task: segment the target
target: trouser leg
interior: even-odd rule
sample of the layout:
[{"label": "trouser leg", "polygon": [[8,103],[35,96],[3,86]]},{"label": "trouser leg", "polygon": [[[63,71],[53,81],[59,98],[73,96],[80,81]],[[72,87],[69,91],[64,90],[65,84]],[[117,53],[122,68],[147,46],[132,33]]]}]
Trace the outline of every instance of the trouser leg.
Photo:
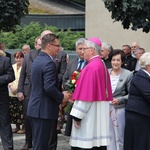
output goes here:
[{"label": "trouser leg", "polygon": [[23,102],[23,106],[24,118],[25,132],[25,134],[26,140],[25,138],[26,142],[31,142],[32,144],[32,130],[31,121],[30,117],[27,116],[26,113],[27,115],[27,110],[29,99],[27,99],[25,98]]},{"label": "trouser leg", "polygon": [[13,141],[12,130],[10,122],[9,106],[9,103],[7,104],[0,105],[0,124],[1,122],[0,126],[0,130],[2,143],[4,150],[13,150]]},{"label": "trouser leg", "polygon": [[25,125],[25,132],[26,140],[25,138],[26,142],[31,142],[32,144],[32,130],[31,121],[29,117],[25,116],[25,121],[24,119]]},{"label": "trouser leg", "polygon": [[56,150],[57,146],[57,119],[55,120],[47,119],[31,118],[32,126],[33,145],[34,149],[37,150]]}]

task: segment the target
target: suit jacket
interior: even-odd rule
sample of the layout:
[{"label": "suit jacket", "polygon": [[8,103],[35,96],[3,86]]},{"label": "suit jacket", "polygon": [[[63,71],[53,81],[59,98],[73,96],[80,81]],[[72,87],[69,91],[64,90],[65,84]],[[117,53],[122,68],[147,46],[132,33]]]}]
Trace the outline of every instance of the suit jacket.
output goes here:
[{"label": "suit jacket", "polygon": [[11,54],[7,52],[5,52],[6,54],[6,58],[7,56],[10,60],[11,63]]},{"label": "suit jacket", "polygon": [[2,56],[0,56],[0,103],[7,103],[9,102],[8,87],[8,83],[9,83],[15,80],[15,78],[14,71],[10,62],[10,59],[6,57]]},{"label": "suit jacket", "polygon": [[126,107],[125,106],[126,110],[127,110],[131,112],[135,112],[150,117],[150,76],[145,72],[141,69],[134,75],[136,76],[133,76],[133,78],[131,82],[129,93],[129,97]]},{"label": "suit jacket", "polygon": [[67,64],[66,57],[67,56],[65,52],[63,51],[59,51],[57,55],[54,59],[55,65],[56,63],[56,67],[58,78],[58,88],[61,92],[62,88],[61,90],[62,84],[62,79],[66,69]]},{"label": "suit jacket", "polygon": [[[23,63],[21,72],[18,86],[18,92],[24,93],[23,94],[26,99],[28,99],[30,98],[31,90],[31,67],[34,60],[38,55],[40,51],[41,50],[33,50],[35,51],[31,51],[29,54],[25,55]],[[63,52],[59,52],[57,56],[55,57],[55,61],[54,59],[57,68],[58,78],[59,81],[57,85],[58,85],[58,88],[61,92],[61,87],[62,79],[61,79],[65,71],[66,67],[66,53],[62,51]]]},{"label": "suit jacket", "polygon": [[132,55],[130,55],[125,58],[124,66],[123,67],[128,70],[133,71],[134,71],[136,66],[137,60],[136,58],[132,57]]},{"label": "suit jacket", "polygon": [[29,55],[28,61],[27,64],[27,69],[26,67],[27,73],[27,77],[30,83],[31,83],[31,67],[34,60],[38,55],[41,50],[34,50],[30,52]]},{"label": "suit jacket", "polygon": [[[119,105],[115,106],[113,106],[117,108],[124,107],[127,102],[128,98],[128,93],[130,86],[131,78],[132,80],[133,73],[128,70],[124,69],[122,69],[119,80],[117,84],[117,86],[113,94],[113,98],[118,98],[119,102]],[[110,72],[108,73],[110,73],[112,69],[107,70]]]},{"label": "suit jacket", "polygon": [[[73,60],[71,60],[68,62],[66,70],[63,76],[63,86],[65,89],[65,87],[67,80],[69,80],[71,77],[73,72],[77,70],[79,57],[74,58]],[[85,64],[84,67],[86,64],[85,62]]]},{"label": "suit jacket", "polygon": [[25,98],[26,97],[28,99],[29,99],[31,90],[31,85],[27,77],[28,69],[27,71],[28,68],[27,67],[29,56],[29,54],[26,54],[24,58],[21,71],[18,85],[18,92],[22,92]]},{"label": "suit jacket", "polygon": [[103,60],[105,64],[108,69],[111,68],[112,68],[111,62],[110,62],[109,58],[105,59],[101,59]]},{"label": "suit jacket", "polygon": [[58,117],[59,104],[62,102],[64,96],[63,95],[57,88],[57,76],[56,65],[49,55],[44,52],[40,52],[38,56],[35,59],[32,64],[31,73],[32,87],[30,99],[28,105],[27,115],[28,115],[35,118],[52,119],[57,119]]},{"label": "suit jacket", "polygon": [[[54,61],[56,65],[57,73],[58,81],[58,85],[57,85],[59,90],[61,91],[62,79],[63,76],[65,72],[67,64],[66,59],[66,53],[63,51],[59,51],[57,55],[54,59]],[[27,76],[30,83],[31,83],[31,66],[34,60],[38,55],[41,50],[35,50],[30,52],[27,66]]]}]

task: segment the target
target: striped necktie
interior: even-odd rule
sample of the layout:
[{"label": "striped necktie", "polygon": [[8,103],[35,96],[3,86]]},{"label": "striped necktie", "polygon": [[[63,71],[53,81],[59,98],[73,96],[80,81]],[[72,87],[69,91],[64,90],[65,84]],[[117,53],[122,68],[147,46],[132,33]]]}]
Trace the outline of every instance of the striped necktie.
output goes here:
[{"label": "striped necktie", "polygon": [[79,62],[79,66],[77,70],[78,71],[82,69],[82,64],[84,61],[85,60],[80,60]]}]

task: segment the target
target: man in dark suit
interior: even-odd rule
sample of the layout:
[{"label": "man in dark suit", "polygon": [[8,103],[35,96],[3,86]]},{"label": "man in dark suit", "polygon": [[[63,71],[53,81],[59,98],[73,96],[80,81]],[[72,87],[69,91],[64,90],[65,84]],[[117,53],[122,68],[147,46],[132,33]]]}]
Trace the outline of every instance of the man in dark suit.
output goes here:
[{"label": "man in dark suit", "polygon": [[[30,118],[27,115],[27,108],[30,96],[31,88],[31,84],[28,79],[27,77],[29,66],[27,67],[29,60],[29,53],[25,55],[21,71],[20,76],[19,82],[18,85],[18,99],[21,101],[23,101],[23,108],[24,116],[25,132],[25,144],[22,149],[23,150],[29,150],[29,148],[32,148],[32,130]],[[35,50],[39,50],[37,49],[41,48],[41,41],[40,36],[35,39],[35,45],[34,43],[35,48],[38,48]]]},{"label": "man in dark suit", "polygon": [[[41,50],[41,40],[42,36],[47,35],[45,34],[53,33],[49,30],[46,30],[41,33],[41,36],[39,36],[35,39],[35,43],[34,45],[36,50],[30,52],[29,55],[25,56],[21,72],[18,88],[18,99],[23,100],[24,107],[25,123],[25,127],[26,133],[25,131],[26,136],[26,140],[25,144],[22,149],[23,150],[27,150],[32,147],[32,129],[30,124],[30,120],[28,116],[26,115],[26,111],[28,104],[30,96],[31,86],[31,67],[34,60],[37,56]],[[65,71],[66,67],[66,53],[63,51],[59,51],[59,53],[55,56],[54,60],[56,65],[58,77],[58,88],[61,92],[62,77]],[[25,88],[24,84],[24,82],[26,86],[30,86],[26,88]],[[26,82],[28,81],[29,83]],[[27,92],[27,96],[26,94]],[[28,79],[25,79],[26,78]]]},{"label": "man in dark suit", "polygon": [[46,35],[42,37],[42,50],[32,63],[31,74],[32,87],[30,99],[28,104],[27,115],[31,117],[32,126],[33,132],[33,145],[35,150],[56,150],[57,146],[57,123],[59,106],[62,102],[66,102],[70,97],[69,93],[65,91],[62,94],[57,88],[57,76],[56,65],[53,59],[58,53],[60,49],[60,46],[59,41],[56,35],[54,34],[46,34]]},{"label": "man in dark suit", "polygon": [[63,76],[63,84],[64,90],[66,85],[67,79],[68,81],[71,77],[73,72],[77,70],[79,70],[80,62],[80,61],[84,60],[83,61],[80,68],[81,69],[86,65],[86,61],[84,59],[84,54],[83,56],[84,52],[83,54],[84,46],[85,38],[81,38],[77,40],[75,45],[76,47],[76,49],[77,57],[72,60],[68,60],[70,61],[68,62],[66,70]]},{"label": "man in dark suit", "polygon": [[29,148],[32,148],[32,130],[30,120],[30,118],[26,115],[27,107],[30,95],[31,90],[31,86],[29,81],[27,77],[27,66],[29,55],[30,54],[26,54],[24,58],[21,71],[18,85],[18,99],[21,101],[23,101],[23,111],[24,117],[25,133],[25,141],[26,141],[24,146],[23,146],[22,150],[29,150]]},{"label": "man in dark suit", "polygon": [[[67,63],[67,68],[64,74],[63,79],[63,84],[64,90],[66,85],[67,79],[68,81],[71,77],[74,71],[78,70],[82,70],[83,68],[86,64],[86,62],[85,62],[83,53],[84,47],[85,38],[81,38],[77,40],[75,46],[76,44],[76,49],[77,57],[72,60],[69,60],[68,65]],[[66,136],[70,136],[72,124],[72,118],[69,114],[67,117],[67,121],[66,125],[65,134]]]},{"label": "man in dark suit", "polygon": [[14,72],[9,58],[2,56],[0,56],[0,131],[2,143],[5,150],[13,150],[13,141],[11,125],[10,121],[9,108],[9,100],[8,87],[8,83],[9,83],[15,80]]},{"label": "man in dark suit", "polygon": [[134,71],[135,69],[137,60],[133,57],[132,58],[131,47],[128,45],[124,45],[123,44],[122,49],[125,55],[125,59],[123,68],[128,69],[126,70]]}]

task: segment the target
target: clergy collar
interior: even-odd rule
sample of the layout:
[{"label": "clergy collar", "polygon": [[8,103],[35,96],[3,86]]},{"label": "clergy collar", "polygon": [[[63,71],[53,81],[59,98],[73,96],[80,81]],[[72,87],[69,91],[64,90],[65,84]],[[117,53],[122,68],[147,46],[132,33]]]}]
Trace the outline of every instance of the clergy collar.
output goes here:
[{"label": "clergy collar", "polygon": [[89,60],[94,59],[92,58],[101,57],[98,55],[94,55],[96,56],[91,57]]}]

